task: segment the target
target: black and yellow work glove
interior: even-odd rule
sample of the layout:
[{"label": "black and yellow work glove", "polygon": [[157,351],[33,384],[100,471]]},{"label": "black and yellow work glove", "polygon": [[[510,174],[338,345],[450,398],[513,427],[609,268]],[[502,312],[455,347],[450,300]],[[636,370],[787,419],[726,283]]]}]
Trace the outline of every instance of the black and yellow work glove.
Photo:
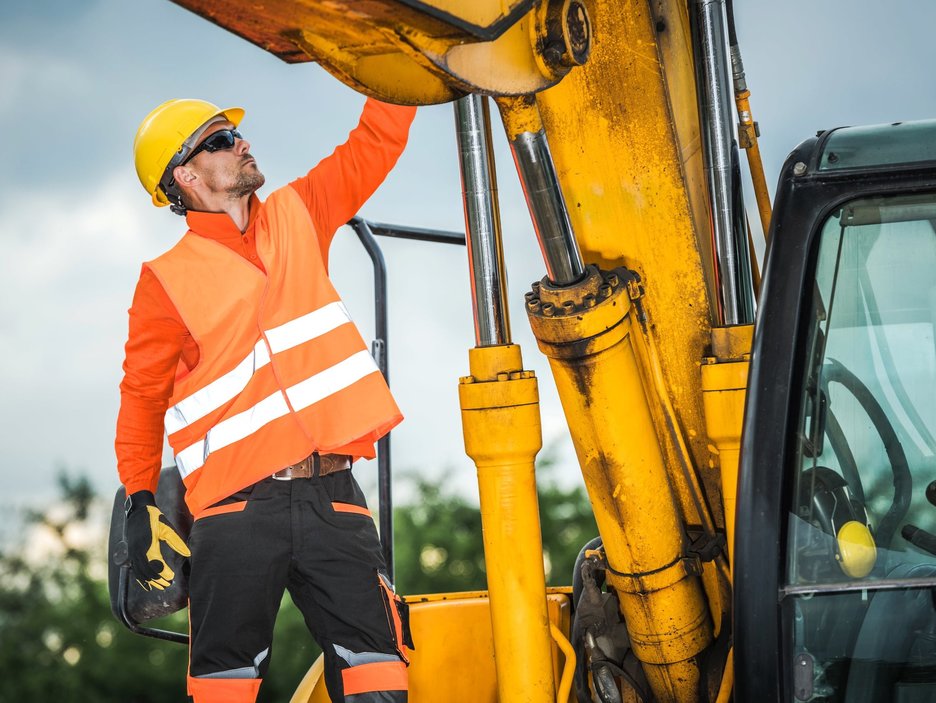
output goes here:
[{"label": "black and yellow work glove", "polygon": [[163,590],[170,586],[175,574],[166,561],[162,552],[162,544],[183,557],[189,557],[191,553],[183,540],[156,505],[153,493],[149,491],[139,491],[128,496],[126,504],[126,537],[132,571],[138,583],[146,590],[156,589]]}]

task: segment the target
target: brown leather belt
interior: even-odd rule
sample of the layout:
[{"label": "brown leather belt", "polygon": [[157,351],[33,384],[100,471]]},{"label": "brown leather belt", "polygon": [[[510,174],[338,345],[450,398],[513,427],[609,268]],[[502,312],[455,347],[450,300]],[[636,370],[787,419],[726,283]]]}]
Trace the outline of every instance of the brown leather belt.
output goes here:
[{"label": "brown leather belt", "polygon": [[288,466],[272,474],[272,478],[278,480],[291,480],[301,478],[310,478],[316,476],[322,476],[339,471],[350,469],[352,462],[350,455],[334,454],[322,454],[314,453],[294,465]]}]

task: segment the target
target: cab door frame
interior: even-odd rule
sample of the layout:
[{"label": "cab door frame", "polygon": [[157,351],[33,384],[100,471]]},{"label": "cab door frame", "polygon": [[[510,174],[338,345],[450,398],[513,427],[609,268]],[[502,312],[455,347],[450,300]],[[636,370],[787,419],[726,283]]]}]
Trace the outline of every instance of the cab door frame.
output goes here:
[{"label": "cab door frame", "polygon": [[745,702],[794,701],[792,663],[783,657],[793,634],[783,615],[783,578],[786,559],[785,519],[791,503],[791,482],[786,478],[795,450],[801,389],[806,363],[808,305],[818,252],[818,235],[827,217],[846,202],[861,197],[917,193],[936,190],[936,161],[873,164],[855,168],[829,169],[822,159],[829,140],[836,130],[825,131],[798,146],[787,159],[780,175],[754,335],[743,430],[737,506],[734,573],[735,700]]}]

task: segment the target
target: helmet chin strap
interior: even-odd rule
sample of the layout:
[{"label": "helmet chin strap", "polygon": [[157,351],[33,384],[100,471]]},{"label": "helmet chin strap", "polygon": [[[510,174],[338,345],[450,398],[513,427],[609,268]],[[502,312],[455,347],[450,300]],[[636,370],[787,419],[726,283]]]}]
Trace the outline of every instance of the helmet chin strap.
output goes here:
[{"label": "helmet chin strap", "polygon": [[184,216],[187,214],[187,209],[183,202],[181,193],[173,180],[170,176],[158,185],[165,195],[169,203],[169,207],[172,212],[177,215]]},{"label": "helmet chin strap", "polygon": [[178,203],[170,201],[169,207],[171,212],[177,215],[184,216],[187,214],[187,209],[182,203],[181,196],[179,196]]}]

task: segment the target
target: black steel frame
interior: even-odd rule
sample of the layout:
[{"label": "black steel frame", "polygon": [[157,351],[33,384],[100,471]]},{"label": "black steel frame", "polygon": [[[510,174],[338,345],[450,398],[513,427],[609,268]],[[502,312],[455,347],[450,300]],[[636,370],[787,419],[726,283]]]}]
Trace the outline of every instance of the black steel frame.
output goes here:
[{"label": "black steel frame", "polygon": [[791,664],[783,655],[792,636],[784,608],[791,590],[783,588],[783,566],[786,560],[786,536],[782,530],[791,504],[790,487],[784,476],[794,454],[800,395],[805,370],[808,308],[816,263],[818,232],[829,214],[848,201],[864,196],[936,191],[936,163],[820,173],[818,167],[824,144],[831,132],[824,132],[798,146],[787,159],[779,180],[754,337],[746,402],[737,505],[734,576],[735,701],[766,703],[793,700]]},{"label": "black steel frame", "polygon": [[[382,251],[374,235],[464,246],[466,242],[465,235],[456,232],[392,225],[369,221],[357,216],[347,223],[355,232],[370,257],[374,269],[375,337],[372,343],[372,353],[389,386],[389,363],[387,269]],[[392,480],[390,442],[390,432],[377,442],[378,466],[378,495],[379,531],[383,553],[390,580],[394,579]]]}]

